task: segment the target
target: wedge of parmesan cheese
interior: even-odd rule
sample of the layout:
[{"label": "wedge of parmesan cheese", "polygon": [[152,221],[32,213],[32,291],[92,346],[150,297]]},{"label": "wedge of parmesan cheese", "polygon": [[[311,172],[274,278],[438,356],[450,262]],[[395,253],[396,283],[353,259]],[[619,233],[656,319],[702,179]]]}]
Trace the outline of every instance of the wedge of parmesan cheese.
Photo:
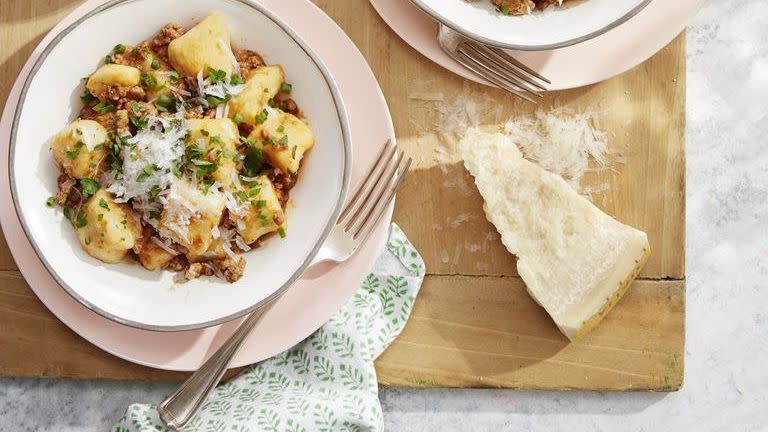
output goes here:
[{"label": "wedge of parmesan cheese", "polygon": [[488,220],[496,227],[506,248],[518,257],[517,268],[531,295],[550,315],[558,327],[569,339],[574,340],[592,329],[620,299],[639,272],[650,254],[649,242],[645,233],[621,223],[604,213],[575,191],[560,177],[523,158],[517,147],[509,137],[500,133],[488,133],[471,128],[458,145],[459,152],[485,201],[484,209]]}]

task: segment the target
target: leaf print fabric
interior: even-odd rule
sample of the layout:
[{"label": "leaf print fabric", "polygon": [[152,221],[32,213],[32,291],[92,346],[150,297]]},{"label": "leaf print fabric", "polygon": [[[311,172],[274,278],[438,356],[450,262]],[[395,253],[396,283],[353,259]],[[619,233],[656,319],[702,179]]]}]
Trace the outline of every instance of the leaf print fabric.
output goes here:
[{"label": "leaf print fabric", "polygon": [[[378,385],[373,362],[401,332],[409,316],[425,273],[423,260],[399,228],[393,224],[387,246],[353,297],[319,330],[293,348],[264,362],[252,366],[235,378],[217,388],[185,431],[198,432],[236,431],[240,432],[285,431],[294,432],[381,431],[383,427],[382,411],[378,398]],[[154,404],[135,404],[128,407],[125,414],[113,428],[112,432],[155,432],[168,430],[161,424]]]}]

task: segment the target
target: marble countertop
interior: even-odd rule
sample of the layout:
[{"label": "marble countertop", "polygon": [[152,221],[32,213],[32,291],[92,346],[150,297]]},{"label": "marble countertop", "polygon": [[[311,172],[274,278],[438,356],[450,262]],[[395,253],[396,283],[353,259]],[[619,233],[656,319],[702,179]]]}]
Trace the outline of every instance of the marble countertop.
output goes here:
[{"label": "marble countertop", "polygon": [[[675,393],[580,393],[485,390],[421,390],[381,389],[386,430],[400,432],[434,430],[487,431],[624,430],[639,431],[688,430],[707,431],[768,431],[768,373],[764,362],[768,361],[768,107],[768,8],[763,0],[746,0],[738,2],[709,2],[689,27],[688,37],[687,216],[687,345],[684,389]],[[172,385],[152,383],[16,379],[0,378],[0,431],[106,431],[132,402],[158,400],[172,389]]]}]

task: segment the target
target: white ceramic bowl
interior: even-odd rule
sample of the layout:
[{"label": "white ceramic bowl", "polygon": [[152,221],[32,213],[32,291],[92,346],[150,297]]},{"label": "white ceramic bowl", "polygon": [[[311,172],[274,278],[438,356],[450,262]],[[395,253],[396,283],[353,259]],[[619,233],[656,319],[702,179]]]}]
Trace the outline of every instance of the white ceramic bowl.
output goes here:
[{"label": "white ceramic bowl", "polygon": [[[173,331],[207,327],[233,319],[253,310],[296,280],[311,262],[327,236],[339,212],[348,186],[351,158],[347,117],[335,83],[316,54],[278,18],[258,4],[240,0],[114,0],[95,10],[68,28],[48,46],[27,80],[14,118],[9,158],[14,204],[26,233],[48,270],[65,290],[88,308],[117,322],[150,330]],[[273,238],[260,248],[246,253],[248,265],[241,280],[233,284],[211,278],[202,278],[175,287],[171,272],[150,272],[133,263],[106,265],[86,254],[79,245],[72,227],[59,210],[45,207],[46,199],[55,194],[58,169],[49,150],[51,138],[76,117],[80,107],[81,79],[94,71],[100,60],[117,43],[134,44],[150,37],[164,24],[172,21],[189,27],[212,11],[218,11],[226,17],[234,46],[254,49],[262,54],[267,62],[282,64],[293,87],[293,96],[306,115],[316,135],[316,145],[307,156],[299,183],[292,191],[288,214],[287,239]]]},{"label": "white ceramic bowl", "polygon": [[557,8],[551,7],[545,11],[535,11],[529,15],[519,16],[504,16],[498,12],[489,0],[476,0],[469,2],[465,0],[410,0],[417,6],[439,21],[467,37],[486,44],[516,50],[538,51],[560,48],[578,43],[595,37],[621,24],[642,10],[652,0],[575,0]]}]

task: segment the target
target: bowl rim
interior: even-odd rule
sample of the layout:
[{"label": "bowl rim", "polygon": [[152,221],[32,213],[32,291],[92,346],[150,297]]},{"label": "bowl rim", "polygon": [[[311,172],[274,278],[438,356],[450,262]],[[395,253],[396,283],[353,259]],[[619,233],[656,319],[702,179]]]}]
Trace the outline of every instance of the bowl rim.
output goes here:
[{"label": "bowl rim", "polygon": [[19,203],[15,167],[16,144],[21,113],[25,105],[29,87],[51,52],[67,35],[90,18],[115,7],[136,0],[111,0],[88,12],[57,34],[43,50],[26,77],[20,92],[17,106],[14,111],[9,142],[8,170],[9,174],[10,190],[14,208],[26,237],[49,274],[71,297],[90,310],[116,323],[145,330],[167,332],[175,332],[202,329],[222,324],[244,316],[270,303],[278,298],[292,285],[297,281],[311,264],[328,237],[340,213],[349,188],[351,173],[351,137],[347,112],[337,84],[324,63],[311,47],[278,16],[262,4],[248,0],[223,0],[242,4],[263,15],[274,23],[292,39],[312,61],[324,77],[331,93],[341,129],[343,144],[343,166],[342,183],[334,207],[318,239],[302,263],[283,285],[262,300],[233,313],[223,317],[198,323],[178,325],[162,325],[148,324],[120,317],[104,310],[88,301],[62,279],[42,252],[28,225],[25,214]]},{"label": "bowl rim", "polygon": [[426,4],[424,0],[410,0],[414,5],[440,23],[468,38],[486,45],[512,50],[525,51],[544,51],[562,48],[577,44],[592,39],[605,33],[629,20],[645,8],[652,0],[643,0],[626,14],[614,21],[592,32],[582,36],[551,44],[537,45],[522,45],[503,42],[485,37],[477,34],[465,28],[459,23],[450,20]]}]

